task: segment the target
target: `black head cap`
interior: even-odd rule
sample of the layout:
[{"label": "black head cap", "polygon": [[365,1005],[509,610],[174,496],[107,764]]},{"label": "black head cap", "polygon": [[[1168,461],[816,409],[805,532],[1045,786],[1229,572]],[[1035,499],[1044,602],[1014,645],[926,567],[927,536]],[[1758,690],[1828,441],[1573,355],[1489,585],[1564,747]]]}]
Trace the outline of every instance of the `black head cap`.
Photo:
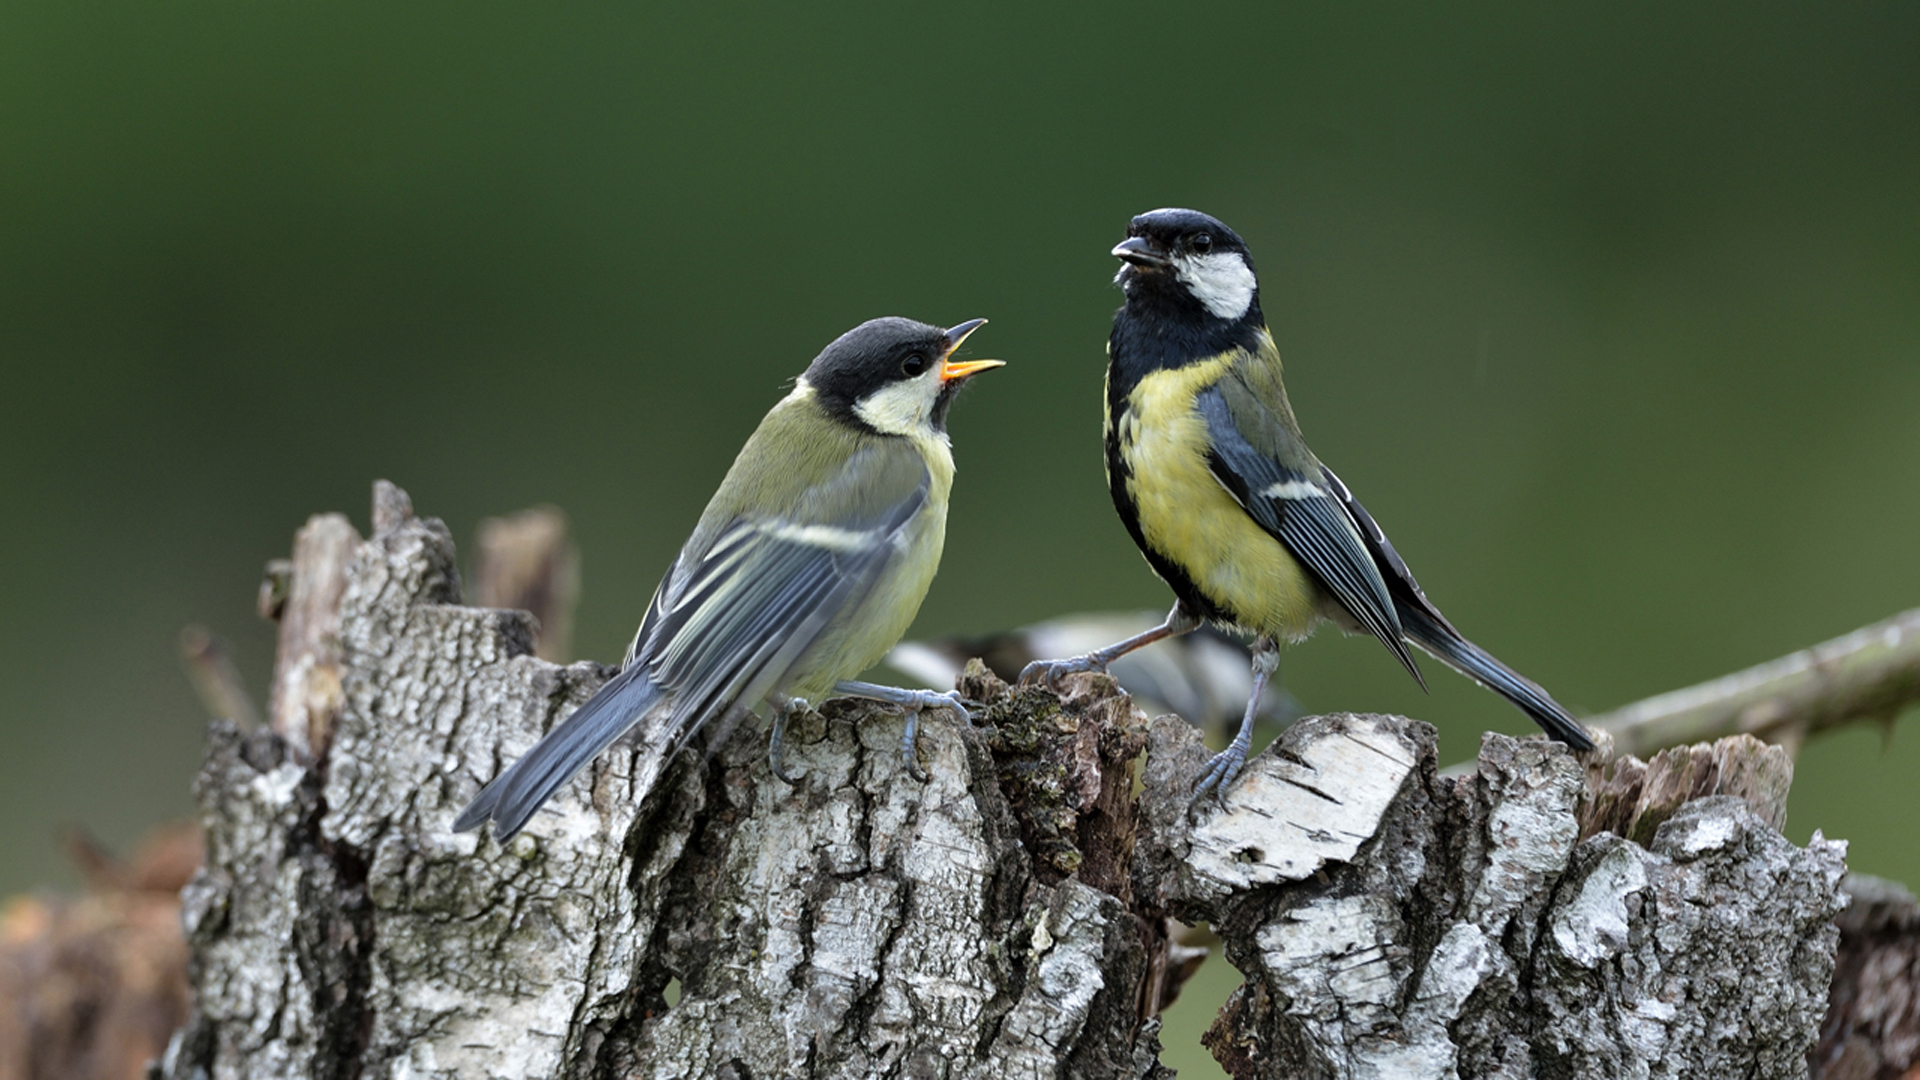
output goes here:
[{"label": "black head cap", "polygon": [[1200,320],[1258,321],[1257,281],[1250,253],[1241,237],[1218,219],[1192,209],[1164,208],[1137,215],[1131,220],[1126,238],[1111,251],[1125,263],[1116,280],[1128,294],[1129,303],[1158,311],[1161,316]]},{"label": "black head cap", "polygon": [[812,362],[803,376],[829,414],[860,427],[873,428],[857,407],[891,385],[915,383],[924,386],[929,419],[936,429],[943,427],[947,406],[966,377],[963,372],[945,366],[947,358],[983,320],[975,320],[947,329],[900,317],[884,317],[863,323],[831,342]]},{"label": "black head cap", "polygon": [[1252,262],[1247,246],[1237,233],[1216,218],[1196,210],[1177,208],[1163,208],[1140,214],[1131,219],[1127,233],[1128,241],[1115,247],[1114,254],[1132,266],[1144,269],[1164,269],[1174,257],[1232,253],[1238,253],[1251,268]]}]

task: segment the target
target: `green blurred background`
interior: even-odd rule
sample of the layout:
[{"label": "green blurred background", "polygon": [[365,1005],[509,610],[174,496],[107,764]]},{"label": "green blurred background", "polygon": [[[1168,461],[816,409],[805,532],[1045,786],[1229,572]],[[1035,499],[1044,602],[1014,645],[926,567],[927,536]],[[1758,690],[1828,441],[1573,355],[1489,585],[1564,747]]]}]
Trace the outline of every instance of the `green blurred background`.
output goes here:
[{"label": "green blurred background", "polygon": [[[971,390],[952,420],[960,467],[947,558],[916,632],[984,631],[1082,609],[1162,608],[1168,600],[1114,520],[1100,476],[1098,399],[1116,243],[1131,213],[1173,203],[1215,212],[1249,239],[1305,430],[1380,519],[1454,622],[1579,711],[1596,711],[1770,658],[1920,603],[1920,13],[1913,4],[1323,5],[690,6],[662,13],[605,5],[80,4],[6,5],[0,37],[0,508],[0,893],[75,883],[54,838],[69,823],[125,846],[156,820],[186,814],[204,717],[175,660],[178,628],[199,621],[227,637],[256,697],[265,687],[273,634],[251,611],[259,571],[311,511],[346,509],[364,530],[370,480],[391,477],[468,543],[480,517],[550,501],[571,514],[585,564],[577,650],[614,660],[653,585],[747,432],[822,343],[864,318],[897,313],[941,323],[990,316],[973,349],[1012,365]],[[1920,883],[1918,752],[1912,716],[1893,733],[1863,730],[1812,744],[1801,758],[1789,829],[1850,839],[1856,868]],[[1310,710],[1396,710],[1438,722],[1447,759],[1470,756],[1483,729],[1528,730],[1503,702],[1442,672],[1424,697],[1375,643],[1328,634],[1287,654],[1282,677]],[[1207,1010],[1189,1002],[1170,1031],[1168,1060],[1211,1075],[1193,1041]],[[1233,976],[1217,963],[1191,998],[1217,1000]]]}]

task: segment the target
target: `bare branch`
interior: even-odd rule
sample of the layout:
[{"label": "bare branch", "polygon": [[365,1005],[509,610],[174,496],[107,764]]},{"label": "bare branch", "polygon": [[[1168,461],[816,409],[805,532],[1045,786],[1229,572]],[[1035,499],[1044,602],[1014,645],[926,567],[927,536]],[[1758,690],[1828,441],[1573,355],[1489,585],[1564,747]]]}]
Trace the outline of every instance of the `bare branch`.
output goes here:
[{"label": "bare branch", "polygon": [[183,628],[179,637],[179,651],[190,680],[214,719],[230,719],[243,728],[249,730],[259,725],[259,715],[222,640],[202,626],[190,625]]},{"label": "bare branch", "polygon": [[1704,742],[1732,734],[1749,734],[1795,751],[1805,738],[1855,721],[1889,721],[1920,700],[1920,609],[1914,609],[1816,646],[1758,666],[1691,687],[1647,699],[1586,721],[1612,734],[1616,754],[1647,758],[1664,748]]}]

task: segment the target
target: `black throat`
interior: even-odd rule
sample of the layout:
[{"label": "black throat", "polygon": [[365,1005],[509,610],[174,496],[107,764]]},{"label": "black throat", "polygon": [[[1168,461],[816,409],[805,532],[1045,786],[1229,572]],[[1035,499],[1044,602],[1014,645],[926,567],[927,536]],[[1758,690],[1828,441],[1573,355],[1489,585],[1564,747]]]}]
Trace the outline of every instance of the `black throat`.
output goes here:
[{"label": "black throat", "polygon": [[1109,346],[1105,451],[1110,494],[1120,519],[1158,576],[1172,589],[1188,612],[1204,620],[1234,622],[1233,614],[1219,608],[1197,588],[1180,565],[1155,550],[1146,542],[1128,486],[1132,467],[1121,452],[1119,428],[1133,390],[1148,375],[1206,360],[1233,349],[1257,351],[1264,323],[1257,296],[1242,318],[1230,320],[1213,315],[1166,271],[1151,275],[1131,267],[1127,302],[1115,315]]},{"label": "black throat", "polygon": [[1142,379],[1155,371],[1173,369],[1213,357],[1234,348],[1256,351],[1265,325],[1257,293],[1246,312],[1239,319],[1226,319],[1213,315],[1167,271],[1148,272],[1129,267],[1121,277],[1127,289],[1127,301],[1115,315],[1109,342],[1108,407],[1113,416]]}]

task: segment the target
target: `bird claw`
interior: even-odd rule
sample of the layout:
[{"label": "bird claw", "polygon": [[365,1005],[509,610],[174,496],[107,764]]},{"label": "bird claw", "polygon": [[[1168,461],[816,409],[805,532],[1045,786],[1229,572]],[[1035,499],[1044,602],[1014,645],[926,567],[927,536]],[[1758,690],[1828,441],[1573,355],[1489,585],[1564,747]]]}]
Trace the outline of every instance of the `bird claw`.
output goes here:
[{"label": "bird claw", "polygon": [[1035,660],[1024,667],[1017,682],[1022,686],[1037,682],[1050,689],[1057,689],[1060,681],[1066,675],[1089,672],[1106,673],[1110,662],[1095,653],[1055,660]]},{"label": "bird claw", "polygon": [[1226,749],[1213,757],[1195,788],[1194,802],[1196,806],[1211,793],[1217,804],[1224,804],[1227,789],[1246,765],[1259,704],[1263,692],[1271,676],[1277,669],[1278,652],[1271,637],[1263,636],[1256,641],[1253,658],[1254,681],[1251,695],[1237,734]]},{"label": "bird claw", "polygon": [[974,721],[976,712],[984,708],[984,704],[964,697],[957,689],[943,692],[927,690],[912,691],[910,700],[902,703],[906,711],[906,723],[901,742],[901,750],[903,761],[911,776],[923,784],[931,778],[919,762],[917,751],[917,738],[920,715],[926,709],[944,709],[956,713],[961,722],[971,725]]},{"label": "bird claw", "polygon": [[914,691],[915,700],[904,704],[908,711],[916,713],[925,709],[946,709],[957,713],[960,719],[969,723],[973,721],[975,712],[984,708],[984,704],[964,697],[958,690],[941,692],[926,690]]},{"label": "bird claw", "polygon": [[1194,790],[1194,801],[1197,805],[1211,794],[1216,802],[1224,802],[1227,789],[1244,768],[1247,758],[1247,747],[1237,740],[1227,749],[1213,756]]},{"label": "bird claw", "polygon": [[930,776],[926,770],[919,762],[915,740],[903,737],[903,741],[901,750],[903,763],[909,774],[916,781],[923,784],[929,782]]},{"label": "bird claw", "polygon": [[839,692],[853,696],[892,704],[904,709],[906,722],[900,745],[903,760],[908,770],[915,779],[925,782],[929,776],[919,765],[917,755],[917,735],[921,713],[928,709],[945,709],[956,713],[963,722],[970,724],[974,721],[976,710],[984,709],[984,704],[965,698],[957,689],[943,692],[928,690],[899,688],[854,681],[843,681],[836,686]]}]

